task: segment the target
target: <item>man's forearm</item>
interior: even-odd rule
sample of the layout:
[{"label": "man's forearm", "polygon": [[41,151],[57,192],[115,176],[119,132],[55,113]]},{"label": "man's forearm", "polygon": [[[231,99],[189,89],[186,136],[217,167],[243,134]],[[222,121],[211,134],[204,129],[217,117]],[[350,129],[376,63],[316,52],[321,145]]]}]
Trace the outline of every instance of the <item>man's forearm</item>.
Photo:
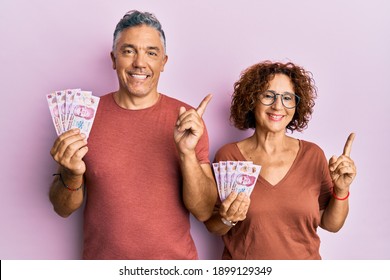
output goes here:
[{"label": "man's forearm", "polygon": [[200,164],[194,154],[189,156],[183,156],[182,159],[181,166],[183,178],[183,197],[184,203],[189,211],[200,221],[206,221],[211,217],[217,197],[217,189],[212,173],[211,168],[209,164]]},{"label": "man's forearm", "polygon": [[81,207],[82,203],[83,203],[84,191],[82,184],[83,184],[83,176],[69,177],[61,173],[61,169],[59,172],[55,177],[51,186],[49,196],[54,209],[56,213],[62,217],[67,217],[76,210]]}]

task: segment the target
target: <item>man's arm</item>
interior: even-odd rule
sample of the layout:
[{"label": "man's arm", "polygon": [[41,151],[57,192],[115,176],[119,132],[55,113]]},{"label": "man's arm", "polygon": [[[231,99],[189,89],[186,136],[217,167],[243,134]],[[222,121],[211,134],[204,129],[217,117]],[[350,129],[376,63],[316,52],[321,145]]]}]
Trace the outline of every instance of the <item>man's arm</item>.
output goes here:
[{"label": "man's arm", "polygon": [[63,168],[59,167],[58,172],[53,181],[50,189],[49,196],[51,202],[56,213],[62,217],[67,217],[79,208],[80,208],[83,202],[84,194],[83,180],[82,176],[74,177],[66,176]]},{"label": "man's arm", "polygon": [[186,207],[198,220],[203,222],[210,218],[217,198],[217,190],[211,169],[209,164],[199,164],[196,155],[183,155],[182,158],[181,168],[183,177],[183,200]]},{"label": "man's arm", "polygon": [[83,202],[84,195],[83,184],[83,176],[86,170],[85,162],[82,160],[88,150],[85,135],[81,134],[77,128],[64,133],[58,137],[50,151],[53,158],[59,165],[57,173],[52,183],[49,194],[50,200],[56,213],[63,217],[68,217],[71,213],[80,208]]},{"label": "man's arm", "polygon": [[204,126],[202,116],[208,103],[211,99],[211,95],[207,95],[203,100],[197,109],[186,110],[183,106],[180,110],[174,134],[174,137],[180,158],[180,162],[183,179],[183,197],[184,203],[188,210],[200,221],[205,221],[210,218],[217,198],[217,190],[211,169],[210,164],[200,164],[197,158],[195,149],[204,131]]}]

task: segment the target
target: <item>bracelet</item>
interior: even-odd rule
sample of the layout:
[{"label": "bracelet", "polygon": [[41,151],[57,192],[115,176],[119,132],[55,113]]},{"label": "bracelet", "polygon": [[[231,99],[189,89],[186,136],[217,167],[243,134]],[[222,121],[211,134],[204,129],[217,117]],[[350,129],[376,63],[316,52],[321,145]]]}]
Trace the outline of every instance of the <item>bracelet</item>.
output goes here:
[{"label": "bracelet", "polygon": [[347,199],[349,197],[350,193],[348,190],[348,194],[343,198],[341,198],[337,196],[336,195],[333,189],[332,191],[332,195],[335,199],[340,200],[342,201]]},{"label": "bracelet", "polygon": [[71,191],[76,191],[80,190],[83,186],[83,184],[82,184],[77,188],[74,189],[69,187],[70,186],[67,186],[63,180],[62,175],[61,173],[56,173],[52,175],[55,176],[59,176],[60,180],[64,187]]},{"label": "bracelet", "polygon": [[221,217],[221,221],[226,225],[230,227],[232,227],[236,225],[237,223],[238,222],[234,222],[224,219],[226,218]]}]

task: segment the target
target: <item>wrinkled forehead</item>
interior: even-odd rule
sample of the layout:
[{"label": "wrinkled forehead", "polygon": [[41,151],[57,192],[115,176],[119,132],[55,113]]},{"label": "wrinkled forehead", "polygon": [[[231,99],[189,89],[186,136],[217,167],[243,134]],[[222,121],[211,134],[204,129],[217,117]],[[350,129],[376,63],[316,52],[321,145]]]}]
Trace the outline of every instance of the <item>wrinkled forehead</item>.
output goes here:
[{"label": "wrinkled forehead", "polygon": [[137,46],[141,45],[160,49],[164,53],[166,52],[165,47],[165,43],[164,39],[162,35],[158,30],[153,27],[143,24],[135,26],[129,27],[124,29],[118,33],[116,39],[115,37],[113,49],[119,48],[121,44],[130,44],[134,46]]}]

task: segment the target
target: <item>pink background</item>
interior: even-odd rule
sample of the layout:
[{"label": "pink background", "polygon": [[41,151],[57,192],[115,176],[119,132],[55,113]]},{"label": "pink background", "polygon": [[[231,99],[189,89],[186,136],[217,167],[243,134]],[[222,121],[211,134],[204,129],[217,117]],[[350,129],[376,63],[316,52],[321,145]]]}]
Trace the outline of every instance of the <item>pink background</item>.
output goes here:
[{"label": "pink background", "polygon": [[[340,154],[349,132],[357,132],[352,154],[358,168],[358,175],[352,187],[350,199],[350,214],[344,227],[337,235],[318,229],[322,240],[321,252],[324,259],[390,259],[390,190],[388,181],[390,152],[389,137],[390,93],[389,89],[390,41],[390,3],[384,0],[360,1],[294,1],[208,1],[110,1],[82,0],[51,1],[1,0],[0,5],[0,74],[2,97],[0,116],[1,125],[0,208],[0,259],[79,259],[81,250],[82,218],[81,210],[65,220],[54,213],[48,199],[48,190],[56,165],[49,155],[49,151],[56,136],[44,95],[57,89],[81,87],[99,96],[117,88],[117,81],[109,57],[114,27],[126,11],[133,9],[152,11],[160,19],[167,36],[168,63],[160,81],[160,91],[196,106],[207,93],[215,94],[204,116],[210,135],[210,159],[222,144],[244,138],[252,132],[239,132],[228,124],[230,97],[233,84],[243,69],[255,63],[266,59],[296,62],[313,72],[319,91],[314,114],[307,130],[292,136],[320,144],[327,156]],[[201,259],[219,259],[222,248],[221,238],[210,235],[202,224],[192,219],[192,230]]]}]

